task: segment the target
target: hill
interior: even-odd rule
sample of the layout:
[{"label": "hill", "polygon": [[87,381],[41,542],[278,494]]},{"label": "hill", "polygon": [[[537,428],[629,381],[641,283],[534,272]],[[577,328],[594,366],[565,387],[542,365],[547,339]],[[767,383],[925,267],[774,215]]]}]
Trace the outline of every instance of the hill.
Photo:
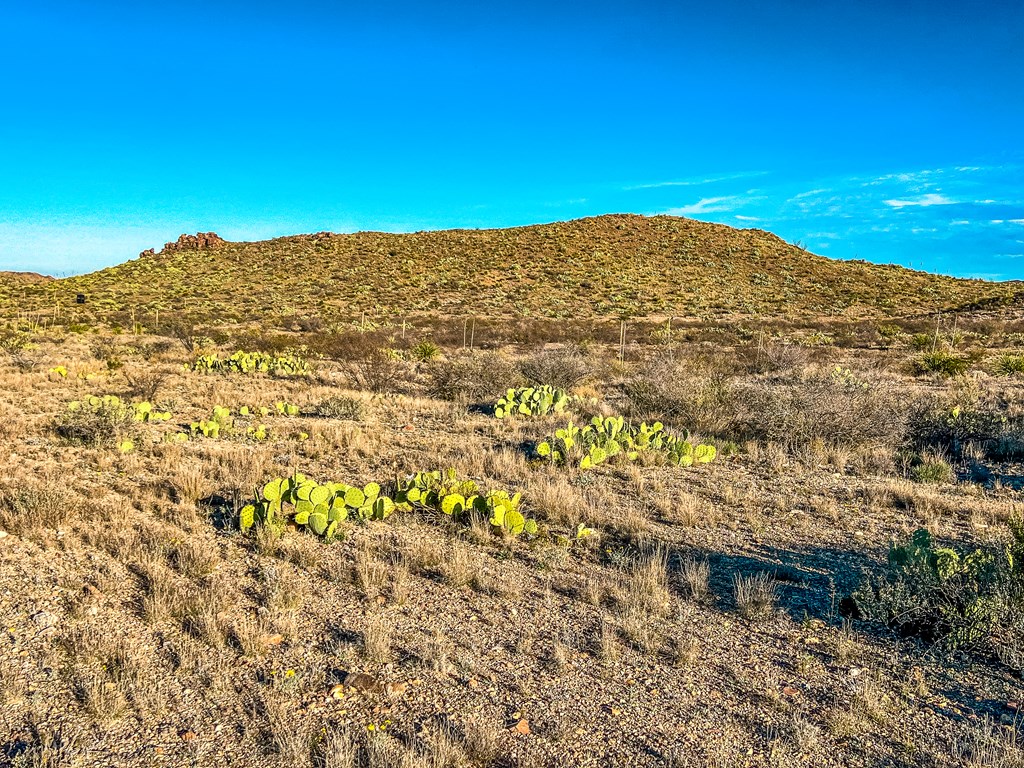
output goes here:
[{"label": "hill", "polygon": [[72,303],[79,292],[88,298],[82,313],[98,318],[117,312],[186,312],[234,323],[276,316],[317,316],[329,321],[368,312],[391,314],[434,313],[481,316],[513,315],[558,317],[803,315],[888,316],[1004,301],[1011,294],[1009,285],[916,272],[898,266],[834,260],[809,253],[767,232],[664,216],[608,215],[565,222],[505,229],[436,231],[402,234],[374,233],[300,235],[259,242],[226,242],[214,234],[184,235],[158,252],[144,251],[138,259],[101,271],[16,290],[36,310]]}]

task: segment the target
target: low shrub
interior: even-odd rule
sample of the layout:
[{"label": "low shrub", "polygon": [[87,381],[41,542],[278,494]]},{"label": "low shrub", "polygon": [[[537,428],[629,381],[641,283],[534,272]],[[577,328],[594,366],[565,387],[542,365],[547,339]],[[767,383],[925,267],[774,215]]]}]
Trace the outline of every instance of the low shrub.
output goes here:
[{"label": "low shrub", "polygon": [[837,368],[827,372],[814,371],[799,379],[785,378],[735,386],[732,397],[731,436],[734,440],[752,439],[783,444],[793,451],[817,443],[858,447],[865,446],[880,446],[893,451],[905,442],[907,421],[906,405],[894,389],[883,383],[872,383],[858,378],[847,369]]},{"label": "low shrub", "polygon": [[911,368],[916,375],[924,375],[933,373],[948,377],[962,376],[968,370],[969,364],[967,359],[953,355],[943,350],[923,353],[911,362]]},{"label": "low shrub", "polygon": [[1024,413],[1011,412],[1006,403],[969,391],[959,393],[954,401],[935,398],[920,401],[911,411],[908,420],[909,443],[915,450],[936,452],[955,457],[961,457],[970,446],[991,460],[1013,460],[1024,456]]},{"label": "low shrub", "polygon": [[314,413],[318,416],[326,418],[333,418],[357,421],[361,419],[363,414],[363,403],[359,399],[348,396],[333,396],[321,402],[314,407]]},{"label": "low shrub", "polygon": [[625,383],[624,390],[630,404],[629,414],[635,418],[658,419],[669,425],[681,426],[702,434],[720,436],[728,434],[733,427],[736,410],[733,384],[724,372],[700,362],[676,360],[670,356],[649,361],[642,371]]},{"label": "low shrub", "polygon": [[445,400],[461,402],[493,402],[510,387],[516,386],[521,380],[515,367],[507,358],[497,353],[470,351],[455,355],[446,360],[436,361],[431,367],[429,373],[430,379],[429,390],[431,395]]},{"label": "low shrub", "polygon": [[534,386],[549,385],[557,389],[569,390],[582,383],[591,375],[592,367],[586,356],[576,348],[568,347],[563,349],[544,351],[528,357],[519,363],[519,370],[528,383]]},{"label": "low shrub", "polygon": [[997,375],[1008,376],[1024,373],[1024,355],[1016,354],[1003,354],[997,358],[993,364],[993,370]]},{"label": "low shrub", "polygon": [[346,367],[348,377],[355,388],[375,393],[404,393],[410,391],[412,386],[410,366],[393,350],[385,348],[378,348],[359,360],[349,362]]},{"label": "low shrub", "polygon": [[940,457],[932,455],[927,455],[918,458],[911,468],[910,473],[912,479],[919,483],[932,484],[940,484],[952,482],[955,478],[955,474],[951,465]]},{"label": "low shrub", "polygon": [[119,445],[131,440],[136,435],[140,421],[136,419],[135,410],[127,403],[115,397],[91,398],[86,402],[72,402],[63,414],[57,418],[54,428],[57,435],[66,442],[74,444],[97,446]]},{"label": "low shrub", "polygon": [[888,626],[902,636],[919,638],[949,650],[960,649],[985,652],[1014,664],[1024,623],[1024,520],[1016,518],[1009,521],[1010,541],[1002,548],[978,548],[968,552],[937,545],[929,531],[920,528],[907,543],[891,546],[886,574],[866,581],[851,597],[858,617]]}]

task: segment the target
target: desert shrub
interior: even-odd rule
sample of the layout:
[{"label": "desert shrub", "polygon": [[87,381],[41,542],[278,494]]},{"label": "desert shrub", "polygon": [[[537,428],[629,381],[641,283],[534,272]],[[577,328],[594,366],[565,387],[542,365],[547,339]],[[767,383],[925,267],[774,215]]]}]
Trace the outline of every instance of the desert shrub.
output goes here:
[{"label": "desert shrub", "polygon": [[0,330],[0,350],[9,353],[16,353],[31,348],[31,340],[29,335],[21,331],[5,328]]},{"label": "desert shrub", "polygon": [[998,357],[993,364],[993,370],[996,374],[1004,376],[1010,376],[1016,374],[1024,373],[1024,355],[1006,353]]},{"label": "desert shrub", "polygon": [[905,637],[914,636],[948,649],[981,650],[1011,662],[1015,657],[1024,623],[1024,520],[1016,518],[1010,521],[1010,543],[1003,548],[978,548],[969,552],[938,546],[927,529],[917,530],[909,542],[891,547],[886,574],[865,581],[851,598],[860,618],[886,625]]},{"label": "desert shrub", "polygon": [[128,386],[128,395],[135,399],[146,401],[152,401],[156,399],[156,395],[166,379],[166,375],[161,371],[150,368],[143,368],[133,371],[124,371],[123,375]]},{"label": "desert shrub", "polygon": [[910,473],[912,479],[919,483],[934,484],[951,483],[956,477],[950,464],[939,456],[928,454],[918,458],[911,468]]},{"label": "desert shrub", "polygon": [[973,446],[989,459],[1008,460],[1024,456],[1024,413],[1011,412],[1006,404],[994,399],[982,397],[978,392],[963,391],[952,400],[935,398],[919,401],[911,411],[908,420],[910,445],[917,450],[930,450],[956,457],[962,456],[968,446]]},{"label": "desert shrub", "polygon": [[882,324],[877,327],[878,336],[883,339],[890,341],[897,339],[902,335],[903,331],[899,325],[889,323],[885,324]]},{"label": "desert shrub", "polygon": [[361,331],[353,328],[345,328],[317,334],[309,336],[306,341],[311,353],[324,358],[346,361],[356,361],[364,359],[386,345],[389,341],[388,334],[380,330]]},{"label": "desert shrub", "polygon": [[333,396],[315,405],[314,410],[315,414],[321,417],[354,420],[360,420],[363,414],[363,403],[359,399],[348,396]]},{"label": "desert shrub", "polygon": [[456,355],[446,360],[434,362],[430,370],[430,394],[441,399],[463,402],[493,402],[510,387],[516,386],[520,380],[517,370],[509,360],[500,354],[489,352],[478,353],[470,351]]},{"label": "desert shrub", "polygon": [[811,350],[806,346],[789,343],[773,343],[763,347],[755,357],[754,368],[761,372],[782,371],[805,367],[810,362]]},{"label": "desert shrub", "polygon": [[911,338],[909,343],[912,348],[917,351],[922,352],[929,350],[935,343],[931,334],[923,333],[916,333]]},{"label": "desert shrub", "polygon": [[944,351],[935,351],[921,354],[911,362],[911,368],[916,375],[923,375],[933,373],[948,377],[960,376],[966,372],[969,364],[967,360]]},{"label": "desert shrub", "polygon": [[359,360],[349,362],[346,367],[348,377],[355,388],[376,393],[383,393],[387,392],[402,393],[410,390],[412,384],[410,366],[393,350],[385,348],[378,348]]},{"label": "desert shrub", "polygon": [[414,345],[409,351],[411,358],[418,362],[428,362],[438,357],[441,351],[439,346],[429,339],[425,339]]},{"label": "desert shrub", "polygon": [[528,383],[535,386],[548,385],[558,389],[569,390],[585,381],[591,373],[591,366],[585,356],[577,349],[568,347],[563,349],[543,351],[526,358],[519,363],[519,370]]},{"label": "desert shrub", "polygon": [[56,419],[54,430],[59,437],[65,441],[74,444],[98,446],[103,445],[116,445],[132,438],[138,430],[138,424],[133,407],[117,398],[103,398],[93,405],[78,404],[78,407],[70,407]]},{"label": "desert shrub", "polygon": [[701,434],[721,436],[727,434],[731,428],[735,413],[733,386],[728,377],[722,372],[706,366],[701,362],[691,364],[669,357],[654,359],[637,375],[625,383],[624,389],[630,404],[630,415],[641,418],[659,419],[668,424],[690,429]]},{"label": "desert shrub", "polygon": [[797,380],[787,378],[737,385],[733,390],[731,425],[732,439],[752,439],[783,444],[792,449],[799,449],[818,442],[828,445],[861,446],[885,446],[893,450],[905,442],[907,421],[906,408],[894,389],[882,383],[873,383],[857,378],[847,369],[837,368],[827,372],[813,372]]}]

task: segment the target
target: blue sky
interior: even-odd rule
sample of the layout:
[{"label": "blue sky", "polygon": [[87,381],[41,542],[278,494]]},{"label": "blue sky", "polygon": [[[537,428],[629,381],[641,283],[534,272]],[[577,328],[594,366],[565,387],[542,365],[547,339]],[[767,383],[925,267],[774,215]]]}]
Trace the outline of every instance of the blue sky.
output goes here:
[{"label": "blue sky", "polygon": [[686,3],[622,2],[416,3],[245,2],[65,3],[44,1],[6,8],[0,30],[0,268],[70,274],[117,263],[186,232],[213,230],[230,239],[255,239],[302,232],[511,226],[614,212],[667,213],[769,230],[823,254],[996,279],[1024,276],[1024,3],[838,1]]}]

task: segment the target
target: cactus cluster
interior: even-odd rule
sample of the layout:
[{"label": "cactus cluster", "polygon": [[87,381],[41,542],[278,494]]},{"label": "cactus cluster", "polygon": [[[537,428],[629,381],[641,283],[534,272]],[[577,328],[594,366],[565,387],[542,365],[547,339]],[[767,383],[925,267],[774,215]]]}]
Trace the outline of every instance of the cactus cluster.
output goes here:
[{"label": "cactus cluster", "polygon": [[621,454],[630,461],[636,461],[641,453],[651,451],[661,453],[669,463],[680,467],[712,462],[716,455],[715,446],[707,444],[696,444],[666,431],[660,421],[649,425],[645,422],[637,426],[626,424],[622,416],[595,416],[589,425],[580,427],[571,422],[537,445],[536,451],[539,456],[556,464],[577,464],[584,471]]},{"label": "cactus cluster", "polygon": [[171,417],[171,412],[157,410],[153,404],[147,401],[131,404],[114,395],[105,395],[101,396],[92,396],[80,401],[73,401],[68,404],[68,411],[84,411],[94,413],[103,413],[126,418],[130,415],[132,420],[140,422],[157,422],[168,421]]},{"label": "cactus cluster", "polygon": [[296,376],[309,374],[309,366],[304,358],[296,354],[273,355],[265,352],[253,352],[237,351],[227,358],[222,360],[215,353],[198,356],[189,367],[194,371],[202,373],[222,373],[233,372],[249,374],[254,373],[268,373],[275,376]]},{"label": "cactus cluster", "polygon": [[231,431],[234,425],[234,421],[230,408],[219,406],[214,406],[213,413],[210,419],[191,423],[189,431],[192,436],[202,435],[211,438],[216,438]]},{"label": "cactus cluster", "polygon": [[506,393],[494,406],[494,414],[496,418],[500,419],[516,415],[543,416],[551,413],[562,413],[570,402],[570,397],[564,390],[555,388],[548,385],[520,388],[509,388]]},{"label": "cactus cluster", "polygon": [[420,472],[398,481],[395,501],[401,510],[423,509],[438,511],[455,519],[468,520],[468,513],[474,511],[489,522],[495,530],[514,536],[524,533],[535,535],[538,530],[536,520],[526,517],[519,509],[521,494],[511,494],[503,490],[481,491],[473,480],[459,480],[455,469],[448,469],[444,471]]},{"label": "cactus cluster", "polygon": [[153,404],[147,401],[143,401],[138,403],[133,404],[134,420],[142,422],[163,422],[168,421],[171,417],[170,411],[161,411],[156,409]]},{"label": "cactus cluster", "polygon": [[293,524],[329,541],[336,537],[339,524],[351,517],[363,520],[384,520],[397,508],[393,499],[381,494],[381,486],[373,481],[362,487],[333,482],[321,484],[298,473],[290,478],[276,478],[266,483],[258,493],[255,502],[245,506],[240,510],[239,525],[243,532],[250,530],[255,524],[277,527]]},{"label": "cactus cluster", "polygon": [[275,408],[280,415],[288,417],[294,417],[300,415],[300,410],[299,406],[282,401],[277,401],[275,404]]}]

